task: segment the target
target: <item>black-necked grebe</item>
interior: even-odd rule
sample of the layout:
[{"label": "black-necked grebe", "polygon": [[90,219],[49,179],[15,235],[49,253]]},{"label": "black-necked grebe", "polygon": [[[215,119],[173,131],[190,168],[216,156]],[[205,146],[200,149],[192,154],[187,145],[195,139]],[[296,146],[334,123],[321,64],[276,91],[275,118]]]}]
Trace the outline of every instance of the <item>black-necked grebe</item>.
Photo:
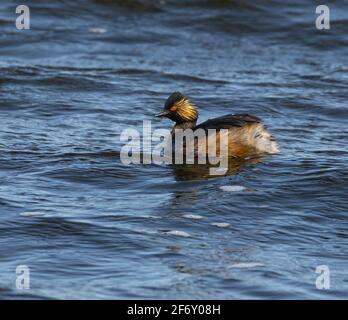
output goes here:
[{"label": "black-necked grebe", "polygon": [[175,129],[191,129],[194,131],[198,129],[204,129],[208,134],[208,129],[214,129],[218,132],[222,129],[228,129],[228,155],[234,157],[248,157],[254,155],[267,153],[272,154],[279,152],[278,144],[265,127],[261,119],[247,114],[230,114],[209,120],[197,125],[198,113],[196,106],[186,97],[179,92],[173,92],[168,98],[165,103],[164,110],[155,116],[160,117],[166,117],[175,122],[175,125],[172,131],[172,135],[175,135]]}]

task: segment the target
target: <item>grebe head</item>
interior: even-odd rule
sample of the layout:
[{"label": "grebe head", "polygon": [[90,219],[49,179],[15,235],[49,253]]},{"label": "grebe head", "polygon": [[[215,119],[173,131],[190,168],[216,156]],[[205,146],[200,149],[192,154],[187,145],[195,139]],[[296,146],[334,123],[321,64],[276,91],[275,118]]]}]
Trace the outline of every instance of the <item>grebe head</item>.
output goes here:
[{"label": "grebe head", "polygon": [[179,92],[173,92],[168,98],[165,103],[164,110],[155,116],[158,117],[166,117],[173,121],[177,123],[196,122],[198,117],[198,112],[196,107],[189,99]]}]

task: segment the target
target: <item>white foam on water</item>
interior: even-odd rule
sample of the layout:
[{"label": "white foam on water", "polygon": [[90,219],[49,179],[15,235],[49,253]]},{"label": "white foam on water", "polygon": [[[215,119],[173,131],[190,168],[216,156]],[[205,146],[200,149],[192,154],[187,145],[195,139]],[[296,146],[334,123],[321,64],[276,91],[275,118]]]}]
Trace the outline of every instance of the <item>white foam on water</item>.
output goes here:
[{"label": "white foam on water", "polygon": [[218,187],[223,191],[228,192],[238,192],[246,190],[246,187],[242,186],[234,185],[230,186],[226,185],[227,186],[222,186]]},{"label": "white foam on water", "polygon": [[203,219],[203,217],[199,215],[189,214],[185,214],[187,215],[183,215],[183,217],[189,219],[198,220]]},{"label": "white foam on water", "polygon": [[230,225],[229,223],[219,222],[214,222],[210,224],[213,226],[214,226],[218,227],[223,228],[230,226]]},{"label": "white foam on water", "polygon": [[103,28],[90,28],[89,31],[93,33],[100,33],[98,34],[106,33],[107,31],[107,29]]},{"label": "white foam on water", "polygon": [[215,169],[215,173],[218,175],[221,175],[219,174],[224,175],[226,172],[227,168],[223,167],[221,168],[213,168]]},{"label": "white foam on water", "polygon": [[41,212],[22,212],[18,215],[25,217],[38,216],[42,216],[45,214]]},{"label": "white foam on water", "polygon": [[263,267],[264,265],[264,264],[256,262],[242,262],[240,263],[236,263],[229,266],[231,268],[248,268]]},{"label": "white foam on water", "polygon": [[165,232],[165,234],[178,236],[183,237],[190,237],[190,234],[184,231],[174,230],[169,231]]}]

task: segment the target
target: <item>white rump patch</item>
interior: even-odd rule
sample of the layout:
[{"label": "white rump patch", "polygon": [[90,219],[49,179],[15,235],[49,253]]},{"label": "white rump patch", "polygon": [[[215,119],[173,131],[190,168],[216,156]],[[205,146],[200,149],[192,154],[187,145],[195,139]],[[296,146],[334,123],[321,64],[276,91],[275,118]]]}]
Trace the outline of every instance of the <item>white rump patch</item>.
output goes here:
[{"label": "white rump patch", "polygon": [[254,141],[254,147],[261,152],[272,154],[280,153],[279,152],[279,148],[277,143],[272,136],[264,127],[262,124],[261,124],[256,127],[255,126]]}]

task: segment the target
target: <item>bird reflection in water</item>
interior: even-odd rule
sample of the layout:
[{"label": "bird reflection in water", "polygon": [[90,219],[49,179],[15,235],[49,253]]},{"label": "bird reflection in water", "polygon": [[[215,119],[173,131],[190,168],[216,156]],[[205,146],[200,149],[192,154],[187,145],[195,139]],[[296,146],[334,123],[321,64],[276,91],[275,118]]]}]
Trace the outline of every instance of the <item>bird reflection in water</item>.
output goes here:
[{"label": "bird reflection in water", "polygon": [[241,159],[243,158],[229,158],[228,163],[228,168],[226,172],[222,175],[211,175],[210,168],[213,166],[209,164],[175,164],[171,165],[176,179],[178,181],[201,180],[220,177],[223,176],[227,176],[236,174],[243,170],[246,166],[256,164],[262,162],[263,157],[259,156],[257,157],[247,158]]}]

